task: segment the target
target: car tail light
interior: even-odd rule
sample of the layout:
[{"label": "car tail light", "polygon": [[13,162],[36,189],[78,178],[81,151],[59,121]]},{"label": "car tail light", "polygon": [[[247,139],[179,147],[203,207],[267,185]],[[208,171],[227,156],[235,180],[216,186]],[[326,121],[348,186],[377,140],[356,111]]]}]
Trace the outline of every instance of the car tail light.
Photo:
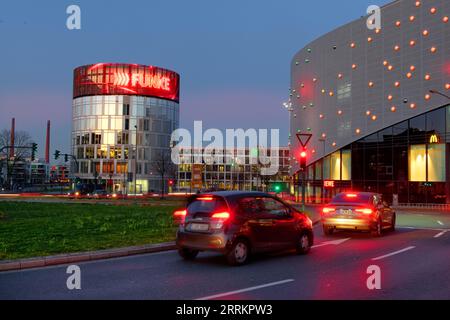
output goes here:
[{"label": "car tail light", "polygon": [[359,213],[363,213],[364,214],[369,215],[373,213],[373,210],[369,208],[365,208],[361,209],[356,209],[355,211]]},{"label": "car tail light", "polygon": [[357,196],[357,194],[351,193],[347,194],[346,193],[346,197],[351,198],[356,198]]},{"label": "car tail light", "polygon": [[214,213],[212,216],[213,219],[217,219],[226,220],[230,218],[230,213],[228,212],[220,212],[218,213]]},{"label": "car tail light", "polygon": [[209,196],[207,197],[199,197],[195,199],[198,201],[211,201],[215,198]]},{"label": "car tail light", "polygon": [[331,213],[336,211],[336,209],[335,208],[325,207],[322,209],[322,213],[325,214]]},{"label": "car tail light", "polygon": [[175,224],[183,224],[185,220],[187,214],[187,210],[185,209],[181,210],[178,210],[173,213],[174,220]]},{"label": "car tail light", "polygon": [[210,223],[210,228],[214,230],[219,230],[223,228],[224,228],[224,224],[230,217],[231,216],[229,212],[216,212],[218,213],[213,213],[213,215],[211,217],[212,221]]}]

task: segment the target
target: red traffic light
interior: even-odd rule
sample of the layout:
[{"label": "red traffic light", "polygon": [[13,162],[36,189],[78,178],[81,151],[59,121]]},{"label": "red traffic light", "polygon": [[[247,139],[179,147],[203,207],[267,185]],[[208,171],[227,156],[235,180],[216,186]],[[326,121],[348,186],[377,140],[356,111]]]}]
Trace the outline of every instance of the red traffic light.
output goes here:
[{"label": "red traffic light", "polygon": [[169,185],[173,185],[173,180],[169,180]]},{"label": "red traffic light", "polygon": [[300,154],[301,159],[302,158],[306,158],[307,156],[307,155],[306,151],[302,151]]}]

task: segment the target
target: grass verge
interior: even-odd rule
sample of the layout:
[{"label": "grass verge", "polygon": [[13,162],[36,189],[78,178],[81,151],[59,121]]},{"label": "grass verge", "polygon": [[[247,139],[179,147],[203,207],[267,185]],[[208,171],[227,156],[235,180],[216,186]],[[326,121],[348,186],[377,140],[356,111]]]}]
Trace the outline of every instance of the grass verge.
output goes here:
[{"label": "grass verge", "polygon": [[172,213],[176,206],[148,206],[136,205],[122,206],[95,204],[34,203],[18,202],[0,202],[0,260],[7,259],[14,259],[105,249],[171,241],[175,238],[176,227],[172,220]]}]

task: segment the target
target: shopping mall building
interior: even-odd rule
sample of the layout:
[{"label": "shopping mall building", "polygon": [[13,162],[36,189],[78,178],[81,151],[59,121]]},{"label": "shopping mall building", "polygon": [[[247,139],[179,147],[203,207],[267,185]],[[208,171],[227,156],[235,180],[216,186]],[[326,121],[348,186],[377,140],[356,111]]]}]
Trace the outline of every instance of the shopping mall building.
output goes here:
[{"label": "shopping mall building", "polygon": [[152,165],[154,161],[170,151],[170,135],[179,125],[179,75],[172,71],[156,67],[132,64],[100,63],[78,67],[74,71],[72,144],[72,151],[78,162],[74,175],[84,183],[105,184],[109,190],[127,193],[145,193],[153,190],[158,192],[161,187],[161,178]]},{"label": "shopping mall building", "polygon": [[307,147],[308,157],[306,173],[306,199],[310,202],[322,202],[338,192],[346,190],[362,190],[382,193],[388,201],[395,203],[450,203],[450,30],[449,26],[450,0],[398,0],[381,8],[381,28],[375,28],[376,22],[367,16],[343,26],[313,41],[295,55],[291,63],[290,118],[291,172],[294,176],[296,196],[302,196],[302,187],[300,169],[297,156],[301,147],[296,137],[297,133],[313,135]]}]

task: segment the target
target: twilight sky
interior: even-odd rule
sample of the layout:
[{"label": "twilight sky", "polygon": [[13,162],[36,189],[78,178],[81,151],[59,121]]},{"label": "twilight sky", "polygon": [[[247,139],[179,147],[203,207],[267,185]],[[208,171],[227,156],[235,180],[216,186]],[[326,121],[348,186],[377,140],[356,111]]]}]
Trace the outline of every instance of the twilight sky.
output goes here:
[{"label": "twilight sky", "polygon": [[[339,26],[365,15],[366,9],[370,4],[385,5],[389,0],[355,0],[347,1],[325,0],[258,0],[132,0],[124,1],[102,0],[77,1],[51,0],[31,1],[0,1],[0,129],[10,128],[10,117],[16,117],[16,130],[27,130],[39,145],[39,155],[43,157],[46,120],[52,120],[52,154],[55,148],[69,153],[70,147],[72,85],[72,71],[77,66],[101,62],[118,62],[154,65],[174,70],[181,74],[181,96],[180,111],[181,127],[192,128],[194,120],[203,120],[203,128],[280,128],[281,145],[287,145],[288,125],[288,113],[282,109],[282,102],[288,99],[290,61],[295,53],[314,39]],[[81,6],[82,30],[66,30],[66,7],[72,4]]]}]

